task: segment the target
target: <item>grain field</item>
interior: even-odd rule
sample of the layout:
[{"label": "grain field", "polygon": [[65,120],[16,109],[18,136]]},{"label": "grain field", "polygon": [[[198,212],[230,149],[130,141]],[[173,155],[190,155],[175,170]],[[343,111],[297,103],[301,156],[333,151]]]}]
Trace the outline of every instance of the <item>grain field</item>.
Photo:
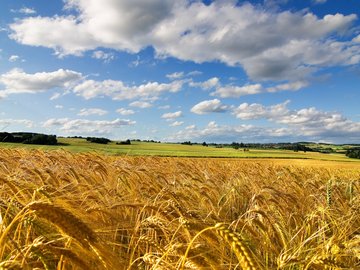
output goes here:
[{"label": "grain field", "polygon": [[91,153],[77,154],[64,151],[47,151],[16,149],[0,149],[0,269],[208,269],[360,269],[360,169],[359,165],[313,161],[294,161],[188,158],[132,157],[115,157]]}]

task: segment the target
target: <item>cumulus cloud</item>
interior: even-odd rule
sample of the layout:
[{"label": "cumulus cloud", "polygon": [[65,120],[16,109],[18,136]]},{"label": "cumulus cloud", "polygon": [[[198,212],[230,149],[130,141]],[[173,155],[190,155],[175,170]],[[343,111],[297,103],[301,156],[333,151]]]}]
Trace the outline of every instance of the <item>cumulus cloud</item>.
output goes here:
[{"label": "cumulus cloud", "polygon": [[[190,126],[173,134],[166,139],[170,141],[180,141],[187,140],[221,142],[237,141],[250,142],[258,142],[295,141],[306,140],[311,141],[326,140],[336,142],[341,142],[345,136],[350,141],[355,142],[359,140],[360,122],[354,122],[336,113],[322,112],[315,109],[305,109],[294,113],[287,124],[286,122],[287,118],[283,118],[282,125],[272,125],[274,127],[249,125],[242,124],[238,125],[219,125],[214,122],[210,122],[207,126],[200,128],[194,126]],[[306,122],[305,119],[311,119],[310,122]]]},{"label": "cumulus cloud", "polygon": [[169,105],[162,105],[164,106],[159,106],[158,109],[164,110],[169,109],[172,107]]},{"label": "cumulus cloud", "polygon": [[191,82],[190,81],[189,86],[194,87],[199,87],[205,90],[211,89],[219,86],[220,84],[219,78],[215,77],[211,78],[206,81],[202,82]]},{"label": "cumulus cloud", "polygon": [[188,130],[195,129],[196,127],[196,125],[188,125],[190,126],[186,126],[185,129]]},{"label": "cumulus cloud", "polygon": [[82,78],[82,74],[71,70],[60,69],[56,71],[52,72],[41,72],[32,74],[26,73],[20,69],[13,69],[6,73],[0,75],[0,84],[4,85],[6,89],[0,90],[0,95],[6,96],[11,94],[30,93],[37,93],[56,88],[68,88],[74,85],[78,80]]},{"label": "cumulus cloud", "polygon": [[34,122],[30,120],[24,119],[0,119],[0,125],[3,130],[8,127],[10,127],[14,125],[18,125],[27,127],[28,128],[33,128],[34,126]]},{"label": "cumulus cloud", "polygon": [[245,141],[254,140],[255,138],[259,138],[266,132],[264,128],[261,128],[250,125],[242,125],[232,126],[224,125],[222,126],[211,120],[208,125],[200,129],[195,126],[190,126],[183,129],[168,137],[167,140],[172,141],[180,141],[187,140],[219,142],[240,141],[240,140]]},{"label": "cumulus cloud", "polygon": [[167,74],[166,77],[172,80],[176,79],[180,79],[183,78],[185,74],[183,73],[185,72],[173,72],[175,73]]},{"label": "cumulus cloud", "polygon": [[316,4],[323,4],[327,2],[327,0],[314,0],[312,1]]},{"label": "cumulus cloud", "polygon": [[350,138],[355,135],[357,138],[360,131],[360,122],[354,122],[348,119],[339,113],[335,112],[328,112],[320,111],[313,107],[311,107],[292,112],[276,120],[280,123],[288,125],[292,127],[297,130],[301,134],[308,136],[320,136],[329,138],[330,137],[346,137]]},{"label": "cumulus cloud", "polygon": [[136,86],[127,86],[123,81],[109,80],[100,81],[90,80],[86,80],[81,83],[77,85],[73,88],[74,93],[87,99],[98,97],[107,96],[115,100],[126,100],[138,98],[147,99],[155,98],[164,93],[175,93],[181,90],[183,83],[182,81],[173,81],[169,83],[150,82]]},{"label": "cumulus cloud", "polygon": [[183,125],[184,122],[182,121],[174,121],[174,122],[169,125],[169,126],[174,127],[180,126]]},{"label": "cumulus cloud", "polygon": [[287,100],[285,102],[267,107],[261,104],[255,103],[251,104],[245,103],[240,104],[238,107],[233,109],[233,114],[238,118],[244,120],[250,120],[263,118],[270,119],[277,119],[284,116],[289,113],[287,106],[287,105],[291,102]]},{"label": "cumulus cloud", "polygon": [[360,43],[360,33],[359,35],[355,37],[352,41],[358,43]]},{"label": "cumulus cloud", "polygon": [[193,70],[195,71],[192,71],[188,73],[187,72],[187,76],[191,76],[189,77],[194,76],[198,76],[203,74],[203,72],[197,70]]},{"label": "cumulus cloud", "polygon": [[255,84],[249,84],[242,86],[231,84],[223,85],[217,77],[215,77],[203,82],[192,82],[194,81],[189,82],[189,86],[194,87],[199,87],[203,89],[210,89],[214,88],[216,90],[210,94],[213,96],[218,96],[224,98],[236,98],[241,96],[259,94],[259,93],[268,92],[291,91],[296,91],[308,86],[309,82],[305,80],[293,81],[276,85],[271,87],[265,88],[259,83]]},{"label": "cumulus cloud", "polygon": [[8,60],[10,62],[15,62],[19,60],[21,58],[17,55],[11,55]]},{"label": "cumulus cloud", "polygon": [[357,18],[356,14],[329,14],[320,18],[309,12],[276,11],[246,2],[239,4],[234,1],[214,1],[210,4],[206,4],[201,1],[143,0],[136,1],[130,0],[117,1],[107,0],[102,1],[90,0],[65,0],[67,8],[76,10],[78,15],[24,18],[16,21],[10,25],[11,31],[10,37],[20,43],[35,46],[42,46],[54,49],[59,56],[70,54],[79,55],[88,50],[93,50],[100,47],[136,53],[149,46],[153,47],[158,57],[175,57],[182,60],[189,60],[197,63],[219,61],[231,66],[242,66],[253,80],[285,80],[296,81],[304,79],[323,67],[338,65],[351,65],[359,63],[359,46],[346,40],[342,34],[349,30]]},{"label": "cumulus cloud", "polygon": [[106,134],[110,133],[115,129],[124,126],[134,125],[137,122],[126,119],[116,119],[112,121],[101,121],[97,120],[93,121],[84,119],[76,119],[62,118],[56,119],[55,117],[44,122],[42,126],[45,128],[55,128],[63,132],[68,133],[81,135],[79,134]]},{"label": "cumulus cloud", "polygon": [[49,47],[55,50],[57,54],[61,56],[68,54],[81,55],[84,51],[94,49],[98,47],[104,47],[133,52],[137,52],[147,44],[150,38],[152,29],[170,13],[174,2],[170,0],[159,0],[149,1],[145,0],[135,1],[114,1],[108,0],[99,2],[95,0],[66,0],[66,9],[76,9],[79,13],[78,17],[70,16],[38,17],[27,18],[16,22],[10,26],[13,31],[12,38],[24,44]]},{"label": "cumulus cloud", "polygon": [[212,99],[214,100],[206,100],[199,103],[195,105],[191,108],[191,112],[195,113],[196,114],[200,114],[217,113],[221,113],[225,112],[230,108],[226,105],[223,105],[220,100],[216,99]]},{"label": "cumulus cloud", "polygon": [[322,111],[314,107],[293,110],[289,108],[290,100],[285,101],[285,102],[268,106],[256,103],[250,104],[246,103],[240,104],[237,108],[232,108],[232,112],[239,120],[247,120],[264,119],[270,121],[271,125],[265,125],[257,126],[253,124],[225,125],[220,125],[214,121],[211,121],[204,127],[199,128],[194,125],[190,125],[168,137],[167,140],[172,141],[192,140],[199,141],[227,142],[232,141],[254,142],[295,141],[306,140],[311,141],[328,140],[326,141],[341,142],[345,136],[350,141],[357,142],[360,138],[360,122],[356,122],[349,119],[337,112]]},{"label": "cumulus cloud", "polygon": [[[349,58],[357,54],[354,50],[358,52],[360,48],[352,48],[350,54],[347,42],[335,42],[329,37],[333,34],[345,32],[358,17],[354,14],[345,16],[341,14],[329,15],[319,18],[311,13],[292,13],[288,11],[274,13],[247,3],[236,7],[234,1],[215,1],[209,6],[197,1],[195,3],[177,8],[174,16],[164,21],[154,34],[159,40],[154,42],[159,54],[174,56],[184,60],[192,60],[198,62],[212,61],[219,60],[231,66],[241,65],[252,79],[261,80],[297,80],[317,70],[308,66],[315,62],[322,62],[323,66],[336,64],[332,60],[322,58],[327,54],[337,58],[342,58],[341,63],[349,63]],[[339,44],[337,51],[332,48],[335,44]],[[345,51],[348,57],[341,57]],[[170,27],[174,31],[167,31]],[[189,16],[193,20],[188,20]]]},{"label": "cumulus cloud", "polygon": [[135,113],[133,110],[122,108],[120,108],[115,111],[121,115],[131,115]]},{"label": "cumulus cloud", "polygon": [[86,116],[95,115],[102,116],[107,114],[109,112],[107,111],[102,109],[96,108],[83,108],[83,110],[82,108],[78,114],[78,116]]},{"label": "cumulus cloud", "polygon": [[212,93],[212,95],[219,96],[223,98],[235,98],[246,95],[251,95],[260,93],[264,90],[261,84],[252,84],[250,85],[240,86],[228,85],[217,88],[215,92]]},{"label": "cumulus cloud", "polygon": [[292,133],[304,136],[311,136],[336,137],[345,136],[349,137],[354,136],[360,131],[360,122],[355,122],[348,119],[344,116],[337,112],[332,112],[320,111],[314,107],[299,109],[301,110],[291,110],[287,107],[290,101],[286,101],[282,103],[270,106],[265,106],[261,104],[254,103],[252,104],[244,103],[233,110],[233,114],[238,118],[243,120],[266,119],[281,125],[285,125],[288,130],[292,130]]},{"label": "cumulus cloud", "polygon": [[92,58],[96,59],[103,60],[104,63],[108,63],[115,59],[115,55],[112,53],[107,53],[103,51],[99,50],[92,52]]},{"label": "cumulus cloud", "polygon": [[23,7],[18,10],[16,10],[12,9],[11,12],[15,13],[19,13],[27,15],[31,15],[36,14],[36,10],[32,8],[27,7]]},{"label": "cumulus cloud", "polygon": [[19,12],[25,14],[29,15],[36,14],[36,10],[32,8],[24,7],[20,9]]},{"label": "cumulus cloud", "polygon": [[296,91],[303,88],[308,86],[310,84],[306,81],[297,81],[293,82],[287,83],[276,85],[277,86],[267,88],[268,93],[269,92],[273,92],[286,91],[288,90],[292,91]]},{"label": "cumulus cloud", "polygon": [[145,109],[143,108],[149,108],[153,106],[151,103],[143,101],[135,101],[129,104],[129,106]]},{"label": "cumulus cloud", "polygon": [[61,93],[56,92],[56,93],[53,94],[50,98],[50,100],[55,100],[61,97]]},{"label": "cumulus cloud", "polygon": [[182,112],[183,111],[178,111],[176,112],[170,113],[166,113],[161,116],[161,118],[168,119],[175,119],[181,117],[183,115]]}]

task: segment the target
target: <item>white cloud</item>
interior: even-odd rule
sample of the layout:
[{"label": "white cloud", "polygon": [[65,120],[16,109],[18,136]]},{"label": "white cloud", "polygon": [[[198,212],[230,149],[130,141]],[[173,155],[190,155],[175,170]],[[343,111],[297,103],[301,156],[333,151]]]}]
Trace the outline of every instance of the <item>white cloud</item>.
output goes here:
[{"label": "white cloud", "polygon": [[173,72],[175,73],[167,74],[166,77],[172,80],[176,79],[180,79],[184,77],[184,72]]},{"label": "white cloud", "polygon": [[344,15],[340,14],[328,15],[320,18],[309,12],[276,11],[246,2],[239,4],[235,1],[214,1],[210,4],[206,4],[201,1],[143,0],[136,1],[130,0],[115,1],[111,0],[65,0],[68,8],[74,9],[79,13],[75,16],[32,17],[17,20],[10,25],[12,32],[10,37],[22,44],[52,48],[60,56],[68,54],[80,55],[87,50],[93,50],[100,47],[131,52],[137,52],[149,46],[153,47],[158,57],[172,56],[182,60],[190,60],[198,63],[214,61],[219,61],[231,66],[242,66],[250,77],[255,80],[285,80],[296,81],[304,79],[323,67],[338,65],[350,65],[359,63],[359,46],[346,41],[343,34],[350,29],[357,18],[355,14]]},{"label": "white cloud", "polygon": [[263,118],[281,125],[286,125],[286,130],[291,130],[291,134],[306,136],[338,137],[345,136],[349,137],[354,136],[360,131],[360,122],[354,122],[348,119],[339,113],[335,112],[327,112],[321,111],[313,107],[296,110],[291,110],[287,108],[289,101],[285,101],[285,102],[267,107],[263,105],[255,103],[251,104],[244,103],[233,110],[233,114],[238,118],[244,120],[250,120]]},{"label": "white cloud", "polygon": [[256,119],[260,118],[265,117],[267,116],[267,112],[264,106],[260,104],[254,103],[255,104],[242,103],[239,107],[234,110],[233,114],[236,115],[237,118],[244,120]]},{"label": "white cloud", "polygon": [[78,114],[78,116],[86,116],[95,115],[102,116],[107,114],[109,112],[107,111],[102,109],[96,108],[87,108],[89,109],[83,108],[83,110],[82,108]]},{"label": "white cloud", "polygon": [[139,55],[137,55],[136,58],[136,60],[132,61],[127,65],[130,67],[135,68],[142,64],[144,64],[148,62],[147,60],[141,60]]},{"label": "white cloud", "polygon": [[56,93],[53,94],[50,98],[50,100],[55,100],[61,97],[61,93],[56,92]]},{"label": "white cloud", "polygon": [[78,56],[82,55],[84,51],[95,49],[97,46],[92,45],[94,42],[93,37],[77,24],[77,19],[71,16],[63,17],[56,16],[52,18],[48,17],[31,17],[20,20],[9,26],[14,32],[9,36],[13,39],[25,45],[42,46],[54,49],[56,54],[61,57],[68,54],[78,55]]},{"label": "white cloud", "polygon": [[327,2],[327,0],[314,0],[312,1],[316,4],[323,4]]},{"label": "white cloud", "polygon": [[265,92],[276,92],[289,90],[292,91],[296,91],[309,85],[308,81],[302,80],[298,81],[294,81],[276,85],[265,89],[261,84],[250,84],[242,86],[238,86],[231,84],[226,85],[222,85],[220,81],[217,77],[215,77],[203,82],[192,82],[194,81],[189,82],[189,86],[194,87],[199,87],[203,89],[208,89],[215,88],[215,91],[210,94],[213,96],[219,96],[223,98],[235,98],[246,95],[250,95],[257,94]]},{"label": "white cloud", "polygon": [[55,108],[58,109],[63,109],[65,107],[62,105],[55,105]]},{"label": "white cloud", "polygon": [[238,107],[233,109],[233,114],[238,118],[244,120],[250,120],[262,118],[270,119],[270,120],[274,119],[278,119],[279,117],[283,117],[290,112],[287,107],[287,105],[291,102],[287,100],[285,102],[267,107],[263,105],[256,103],[251,104],[245,103],[240,104]]},{"label": "white cloud", "polygon": [[161,116],[161,118],[168,119],[175,119],[181,117],[183,115],[182,112],[183,111],[178,111],[176,112],[170,113],[166,113]]},{"label": "white cloud", "polygon": [[191,112],[195,113],[196,114],[218,113],[222,113],[227,111],[229,107],[225,105],[222,104],[220,100],[216,99],[212,99],[214,100],[206,100],[201,102],[197,104],[191,108]]},{"label": "white cloud", "polygon": [[131,103],[130,102],[129,106],[141,108],[149,108],[153,106],[151,103],[143,101],[135,101]]},{"label": "white cloud", "polygon": [[182,121],[176,121],[172,123],[168,126],[175,127],[183,125],[184,122]]},{"label": "white cloud", "polygon": [[185,129],[185,130],[189,130],[197,128],[196,127],[196,125],[188,125],[190,126],[186,126]]},{"label": "white cloud", "polygon": [[131,115],[135,113],[133,110],[122,108],[120,108],[115,111],[121,115]]},{"label": "white cloud", "polygon": [[334,112],[326,112],[320,111],[313,107],[311,107],[292,112],[277,120],[276,121],[283,124],[287,124],[297,130],[301,134],[308,136],[320,136],[324,138],[335,137],[345,137],[350,138],[352,135],[357,137],[360,131],[360,122],[354,122],[341,115],[340,113]]},{"label": "white cloud", "polygon": [[29,15],[36,14],[36,10],[32,8],[24,7],[20,9],[19,12],[25,14]]},{"label": "white cloud", "polygon": [[[337,113],[323,112],[319,111],[314,108],[310,108],[297,111],[290,111],[287,116],[279,116],[271,120],[278,124],[273,127],[246,125],[242,124],[233,126],[227,125],[219,125],[213,121],[203,128],[198,128],[194,126],[187,127],[168,137],[167,141],[174,141],[191,140],[200,141],[225,142],[237,141],[250,142],[256,142],[297,141],[304,140],[313,141],[324,140],[341,142],[345,136],[350,141],[356,142],[360,139],[359,135],[360,131],[360,122],[354,122],[344,117]],[[252,106],[252,110],[256,112]]]},{"label": "white cloud", "polygon": [[38,46],[43,46],[53,48],[59,56],[69,54],[81,55],[84,51],[94,49],[98,47],[104,47],[133,52],[137,52],[146,45],[151,37],[151,30],[170,13],[174,2],[170,0],[155,0],[150,2],[146,0],[134,1],[129,0],[121,1],[106,0],[101,2],[94,0],[66,0],[66,7],[70,9],[76,9],[79,13],[79,17],[69,16],[39,17],[26,18],[16,22],[10,26],[14,33],[10,36],[14,39],[24,44]]},{"label": "white cloud", "polygon": [[360,33],[359,35],[355,37],[352,41],[356,43],[360,43]]},{"label": "white cloud", "polygon": [[21,9],[17,10],[11,9],[11,12],[16,13],[20,13],[28,15],[31,15],[36,14],[36,10],[32,8],[26,7],[22,7]]},{"label": "white cloud", "polygon": [[26,73],[20,69],[13,69],[8,72],[0,75],[0,84],[4,85],[6,89],[0,90],[0,95],[6,96],[11,94],[28,93],[37,93],[56,88],[69,88],[82,77],[81,73],[69,70],[60,69],[56,71],[52,72],[42,72],[31,74]]},{"label": "white cloud", "polygon": [[[312,56],[311,61],[324,57],[319,52],[323,51],[335,58],[340,57],[346,49],[346,43],[340,43],[339,50],[334,50],[327,44],[332,42],[337,32],[341,33],[350,28],[352,23],[357,19],[355,14],[345,16],[341,14],[327,15],[322,18],[317,18],[313,13],[292,13],[288,11],[274,13],[247,3],[236,7],[234,1],[216,1],[207,6],[199,2],[177,8],[173,17],[167,20],[157,28],[154,35],[159,39],[155,44],[159,54],[174,56],[184,60],[192,60],[198,62],[212,61],[219,60],[231,66],[242,65],[250,77],[256,79],[294,80],[314,70],[308,68],[310,55]],[[300,46],[295,46],[307,41],[308,45],[305,50]],[[334,65],[332,61],[323,64]],[[343,59],[342,63],[346,63],[348,59]],[[357,52],[352,52],[352,57]],[[189,16],[193,20],[188,20]]]},{"label": "white cloud", "polygon": [[189,86],[194,87],[199,87],[206,90],[214,88],[219,86],[220,84],[219,78],[215,77],[211,78],[206,81],[202,82],[191,82],[190,81]]},{"label": "white cloud", "polygon": [[191,77],[192,76],[198,76],[203,74],[203,72],[196,70],[190,72],[186,75],[189,76]]},{"label": "white cloud", "polygon": [[96,59],[103,60],[104,63],[108,63],[115,59],[115,55],[112,53],[107,53],[103,51],[99,50],[92,52],[92,58]]},{"label": "white cloud", "polygon": [[164,110],[172,108],[169,106],[171,105],[162,105],[164,106],[160,106],[157,108]]},{"label": "white cloud", "polygon": [[149,82],[141,85],[135,86],[130,86],[126,85],[121,81],[110,80],[98,81],[90,80],[86,80],[79,84],[73,88],[74,93],[87,99],[104,96],[108,96],[114,100],[123,100],[139,98],[143,99],[147,99],[156,98],[163,93],[174,93],[180,91],[182,87],[183,83],[182,81],[172,81],[171,83],[167,83]]},{"label": "white cloud", "polygon": [[[191,71],[187,73],[186,73],[182,71],[181,72],[177,72],[171,73],[166,75],[167,78],[171,80],[179,80],[185,77],[190,77],[197,76],[203,74],[201,71],[193,70],[195,71]],[[190,86],[197,87],[197,86],[201,87],[202,85],[202,83],[193,83],[191,78],[186,80],[188,83],[189,81]],[[208,84],[211,83],[211,80],[209,80]],[[213,80],[218,78],[212,78]],[[203,85],[206,85],[205,81]]]},{"label": "white cloud", "polygon": [[200,129],[196,128],[195,126],[191,126],[179,131],[166,139],[169,141],[177,141],[190,140],[201,141],[218,142],[241,141],[252,141],[257,138],[261,138],[266,129],[263,128],[255,127],[251,125],[226,126],[228,125],[221,126],[212,120],[208,125]]},{"label": "white cloud", "polygon": [[263,87],[259,84],[251,84],[253,85],[238,86],[228,85],[217,88],[216,91],[212,93],[212,95],[221,96],[219,97],[226,98],[231,98],[231,97],[235,98],[246,95],[250,95],[257,94],[263,92]]},{"label": "white cloud", "polygon": [[21,58],[17,55],[11,55],[8,60],[10,62],[15,62]]},{"label": "white cloud", "polygon": [[137,122],[131,120],[123,119],[116,119],[112,121],[100,121],[98,120],[94,121],[83,119],[77,119],[61,118],[57,119],[53,118],[54,119],[49,119],[43,123],[43,127],[51,129],[55,128],[63,132],[68,133],[80,135],[83,134],[108,134],[115,130],[113,129],[119,128],[123,126],[133,125]]},{"label": "white cloud", "polygon": [[275,85],[277,86],[267,88],[267,91],[270,92],[276,92],[289,90],[294,91],[296,91],[303,88],[308,86],[310,84],[306,81],[294,81],[296,82],[292,82],[283,84]]},{"label": "white cloud", "polygon": [[35,126],[33,121],[25,119],[0,119],[0,126],[2,129],[3,130],[7,128],[8,127],[12,127],[13,125],[17,125],[24,126],[28,128],[33,128]]}]

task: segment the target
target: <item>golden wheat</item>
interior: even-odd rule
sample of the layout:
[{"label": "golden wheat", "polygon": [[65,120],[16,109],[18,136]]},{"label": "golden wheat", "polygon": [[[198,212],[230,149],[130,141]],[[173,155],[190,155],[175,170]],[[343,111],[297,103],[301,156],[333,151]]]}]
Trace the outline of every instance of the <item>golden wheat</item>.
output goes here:
[{"label": "golden wheat", "polygon": [[262,160],[169,158],[149,157],[119,157],[88,153],[75,154],[64,151],[45,152],[41,151],[0,149],[0,269],[129,269],[213,269],[218,270],[241,269],[327,269],[333,268],[360,269],[359,241],[360,237],[360,165],[344,163],[303,161]]}]

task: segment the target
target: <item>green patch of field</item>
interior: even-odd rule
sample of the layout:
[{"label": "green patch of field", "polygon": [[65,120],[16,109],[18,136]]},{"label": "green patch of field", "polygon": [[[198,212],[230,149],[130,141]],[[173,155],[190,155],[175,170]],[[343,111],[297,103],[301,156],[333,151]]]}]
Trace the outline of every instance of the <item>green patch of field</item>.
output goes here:
[{"label": "green patch of field", "polygon": [[0,143],[0,147],[15,148],[22,148],[48,150],[57,150],[62,149],[73,152],[97,152],[110,155],[124,155],[159,156],[195,157],[222,157],[231,158],[235,157],[242,158],[269,158],[292,159],[305,159],[326,160],[359,162],[360,160],[350,159],[343,154],[337,153],[326,154],[313,152],[296,152],[288,150],[276,150],[250,149],[250,151],[236,150],[232,148],[224,148],[206,147],[199,145],[186,145],[166,143],[132,142],[132,145],[118,145],[114,142],[105,145],[87,142],[85,139],[63,138],[58,138],[59,145],[55,146],[33,145],[29,145],[9,143]]}]

